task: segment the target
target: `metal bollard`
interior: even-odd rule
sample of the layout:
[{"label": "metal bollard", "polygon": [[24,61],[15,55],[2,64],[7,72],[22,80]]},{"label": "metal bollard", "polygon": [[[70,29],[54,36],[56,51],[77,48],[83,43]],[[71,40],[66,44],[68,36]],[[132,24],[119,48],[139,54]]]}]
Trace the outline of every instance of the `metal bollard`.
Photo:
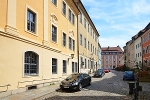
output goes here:
[{"label": "metal bollard", "polygon": [[136,86],[137,96],[139,95],[139,79],[137,78]]},{"label": "metal bollard", "polygon": [[134,95],[134,99],[132,100],[138,100],[137,91],[137,89],[135,87],[133,90]]}]

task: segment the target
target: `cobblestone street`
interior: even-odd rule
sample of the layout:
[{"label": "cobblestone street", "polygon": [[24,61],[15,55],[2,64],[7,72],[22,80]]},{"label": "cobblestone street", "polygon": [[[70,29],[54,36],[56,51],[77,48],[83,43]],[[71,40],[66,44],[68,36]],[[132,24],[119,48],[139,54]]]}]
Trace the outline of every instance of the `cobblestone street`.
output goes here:
[{"label": "cobblestone street", "polygon": [[83,89],[82,91],[71,91],[65,90],[67,91],[57,90],[51,93],[36,99],[37,100],[41,100],[45,99],[46,100],[131,100],[133,99],[133,95],[129,95],[129,88],[128,83],[127,81],[123,81],[122,78],[123,72],[119,72],[117,71],[111,70],[111,72],[107,73],[102,77],[104,78],[92,78],[92,82],[91,85],[84,88]]}]

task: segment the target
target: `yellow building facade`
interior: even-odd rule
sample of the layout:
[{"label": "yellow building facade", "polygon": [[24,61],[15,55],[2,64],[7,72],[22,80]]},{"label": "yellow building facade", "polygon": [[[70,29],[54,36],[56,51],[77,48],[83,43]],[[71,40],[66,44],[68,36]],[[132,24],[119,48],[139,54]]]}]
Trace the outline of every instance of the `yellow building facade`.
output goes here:
[{"label": "yellow building facade", "polygon": [[78,20],[79,10],[75,3],[71,0],[36,0],[38,1],[30,0],[0,0],[0,7],[1,5],[0,13],[1,17],[0,18],[0,77],[1,75],[0,84],[0,97],[8,95],[14,94],[25,91],[29,89],[43,87],[41,86],[49,85],[53,81],[58,81],[64,78],[70,74],[78,72],[79,68],[78,67],[78,29]]},{"label": "yellow building facade", "polygon": [[98,53],[98,39],[100,35],[99,34],[88,13],[87,12],[82,3],[81,0],[74,0],[77,5],[79,10],[80,10],[80,15],[78,15],[78,34],[79,48],[79,52],[78,50],[79,54],[79,72],[83,72],[87,73],[92,72],[97,69],[99,69],[98,66],[98,60],[99,62]]}]

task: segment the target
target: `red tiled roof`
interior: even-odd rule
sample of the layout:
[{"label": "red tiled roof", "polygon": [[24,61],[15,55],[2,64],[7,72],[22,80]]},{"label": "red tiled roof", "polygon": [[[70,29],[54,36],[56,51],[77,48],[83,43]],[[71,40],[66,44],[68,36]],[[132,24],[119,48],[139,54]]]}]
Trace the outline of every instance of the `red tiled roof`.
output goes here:
[{"label": "red tiled roof", "polygon": [[115,47],[111,47],[107,46],[109,47],[102,47],[102,51],[116,51],[123,52],[121,48],[119,46]]}]

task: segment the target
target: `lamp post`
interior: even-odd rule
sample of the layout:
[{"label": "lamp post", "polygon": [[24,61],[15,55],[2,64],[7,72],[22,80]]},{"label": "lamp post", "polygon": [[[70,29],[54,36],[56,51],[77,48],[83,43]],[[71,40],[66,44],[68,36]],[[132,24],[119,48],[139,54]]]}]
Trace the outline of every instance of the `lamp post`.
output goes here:
[{"label": "lamp post", "polygon": [[71,54],[71,58],[68,58],[68,60],[69,62],[69,59],[73,59],[74,58],[74,54]]}]

